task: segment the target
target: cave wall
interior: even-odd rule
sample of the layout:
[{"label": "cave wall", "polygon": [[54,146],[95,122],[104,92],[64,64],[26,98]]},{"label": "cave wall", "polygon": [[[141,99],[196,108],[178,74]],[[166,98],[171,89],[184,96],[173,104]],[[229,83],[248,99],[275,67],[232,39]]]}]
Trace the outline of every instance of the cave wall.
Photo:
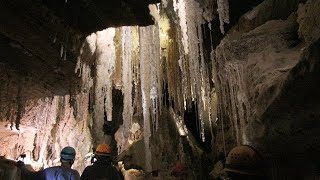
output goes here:
[{"label": "cave wall", "polygon": [[91,150],[91,136],[89,127],[90,119],[88,112],[89,97],[87,93],[76,93],[76,87],[71,83],[78,82],[70,76],[67,82],[63,79],[64,85],[58,78],[54,81],[50,81],[51,78],[46,79],[50,74],[45,75],[37,72],[37,69],[32,69],[27,66],[19,67],[4,63],[4,59],[9,60],[13,57],[9,57],[3,58],[0,64],[1,81],[0,92],[0,121],[1,125],[0,132],[1,136],[0,141],[0,155],[10,159],[18,159],[20,154],[26,153],[27,157],[25,162],[32,164],[35,169],[59,164],[60,152],[63,147],[68,145],[75,147],[78,157],[74,167],[80,170],[85,167],[84,156]]},{"label": "cave wall", "polygon": [[[270,173],[273,179],[302,179],[318,175],[318,162],[319,157],[313,152],[319,150],[318,143],[318,134],[315,130],[318,126],[319,97],[317,93],[318,89],[315,85],[318,81],[319,74],[319,18],[314,10],[319,8],[319,1],[310,0],[305,2],[297,1],[272,1],[266,0],[241,17],[236,25],[231,28],[216,49],[212,52],[213,66],[219,101],[216,142],[215,147],[216,151],[227,154],[230,149],[236,145],[245,144],[251,145],[259,150],[270,161]],[[301,164],[306,167],[301,170]]]}]

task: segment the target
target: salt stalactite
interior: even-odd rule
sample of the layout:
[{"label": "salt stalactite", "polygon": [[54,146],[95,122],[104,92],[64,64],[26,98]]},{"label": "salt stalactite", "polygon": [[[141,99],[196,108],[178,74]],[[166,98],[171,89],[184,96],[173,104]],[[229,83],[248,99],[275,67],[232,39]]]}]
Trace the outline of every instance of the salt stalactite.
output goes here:
[{"label": "salt stalactite", "polygon": [[[160,107],[159,106],[159,93],[161,93],[162,85],[162,81],[160,78],[162,73],[162,69],[160,66],[160,37],[158,24],[154,25],[155,26],[141,27],[139,28],[140,50],[140,70],[141,82],[142,102],[144,122],[144,136],[146,159],[146,168],[147,172],[152,171],[151,162],[150,137],[151,137],[151,125],[154,125],[156,130],[158,127],[158,115]],[[151,114],[149,113],[151,109]]]},{"label": "salt stalactite", "polygon": [[203,46],[203,41],[204,37],[202,35],[202,30],[201,26],[202,25],[198,26],[199,43],[200,55],[201,63],[200,67],[201,77],[201,96],[200,94],[202,106],[201,115],[204,117],[201,119],[201,132],[202,140],[204,143],[205,139],[204,119],[207,119],[209,122],[209,126],[212,132],[212,126],[211,122],[213,121],[212,116],[212,114],[216,114],[212,111],[216,109],[211,106],[216,104],[212,104],[212,96],[214,96],[211,89],[210,84],[210,78],[208,65],[205,62]]},{"label": "salt stalactite", "polygon": [[188,29],[187,33],[188,37],[188,46],[190,50],[191,51],[187,52],[188,56],[188,65],[189,63],[188,69],[190,76],[191,95],[192,100],[195,100],[200,101],[201,86],[199,86],[199,82],[201,82],[200,61],[200,51],[199,47],[200,43],[200,39],[198,35],[198,27],[201,26],[202,18],[201,9],[196,1],[190,0],[186,5],[186,17],[188,24]]},{"label": "salt stalactite", "polygon": [[[203,142],[205,142],[205,126],[204,119],[209,119],[209,113],[210,111],[208,105],[208,101],[210,98],[210,88],[208,71],[207,67],[205,63],[204,56],[203,44],[202,28],[201,24],[197,24],[197,33],[199,41],[199,49],[200,63],[199,68],[200,72],[198,77],[201,81],[201,85],[199,82],[198,87],[200,84],[200,92],[198,92],[199,102],[198,108],[199,110],[200,130],[200,138],[201,136]],[[201,22],[202,18],[203,17],[198,14],[197,15],[199,22]]]},{"label": "salt stalactite", "polygon": [[[233,60],[231,63],[228,54],[231,54],[225,47],[231,45],[220,44],[214,52],[212,53],[214,65],[213,68],[215,72],[216,76],[217,84],[217,88],[219,96],[219,111],[221,121],[225,123],[223,124],[231,127],[230,132],[235,139],[237,144],[241,144],[247,142],[247,132],[245,132],[249,114],[250,104],[247,95],[244,93],[247,92],[245,82],[243,74],[245,74],[245,68],[242,62],[237,61]],[[229,119],[222,118],[228,113]]]},{"label": "salt stalactite", "polygon": [[249,103],[247,97],[243,92],[246,92],[245,88],[246,88],[244,79],[242,78],[245,71],[243,65],[239,63],[240,64],[233,63],[229,63],[225,65],[226,72],[226,76],[229,78],[228,85],[230,88],[230,93],[229,95],[231,99],[231,103],[232,119],[236,133],[237,143],[239,144],[243,143],[247,141],[246,133],[241,131],[246,130],[246,124],[247,118],[246,113],[247,115],[247,109],[249,109]]},{"label": "salt stalactite", "polygon": [[132,94],[133,82],[133,72],[132,53],[132,48],[131,27],[122,27],[122,80],[122,91],[124,95],[123,106],[124,104],[123,111],[123,116],[124,134],[127,136],[131,127],[132,122],[133,110]]},{"label": "salt stalactite", "polygon": [[223,35],[225,32],[224,27],[224,23],[230,24],[229,23],[229,0],[217,0],[217,4],[218,8],[217,10],[219,15],[220,26],[220,30]]},{"label": "salt stalactite", "polygon": [[[185,96],[189,99],[196,102],[197,106],[198,120],[200,125],[199,128],[200,136],[204,142],[205,141],[204,130],[204,117],[208,118],[208,114],[204,115],[205,111],[207,114],[208,110],[205,100],[210,96],[210,92],[209,83],[206,83],[208,78],[207,69],[204,61],[203,50],[203,39],[202,35],[201,26],[204,22],[202,14],[202,10],[199,5],[199,3],[195,1],[187,0],[184,5],[185,14],[178,12],[180,22],[186,20],[187,24],[187,32],[186,32],[188,39],[186,48],[182,39],[182,44],[185,50],[189,48],[189,50],[183,53],[187,54],[187,60],[185,68],[187,68],[182,71],[187,71],[189,76],[188,79],[189,79],[187,87],[190,87],[191,97]],[[183,32],[184,27],[180,25],[181,31]],[[179,3],[183,4],[184,0]],[[178,9],[179,12],[182,9]],[[181,16],[185,15],[185,17]]]},{"label": "salt stalactite", "polygon": [[116,59],[114,71],[114,75],[112,76],[113,84],[114,88],[118,90],[122,90],[123,88],[122,78],[123,72],[123,38],[122,29],[121,27],[115,29],[116,33],[115,32],[114,42],[116,53]]},{"label": "salt stalactite", "polygon": [[[189,53],[189,49],[188,40],[189,40],[187,32],[188,28],[187,29],[186,8],[186,1],[179,1],[173,0],[173,6],[175,11],[179,19],[180,30],[179,28],[177,31],[178,32],[175,38],[178,42],[176,45],[174,40],[173,43],[173,48],[169,54],[173,57],[169,58],[173,67],[169,73],[169,80],[172,76],[176,76],[180,74],[181,71],[181,76],[182,80],[181,82],[181,86],[179,86],[180,83],[178,79],[171,83],[168,83],[169,95],[174,98],[175,108],[175,112],[182,112],[186,110],[187,106],[186,102],[188,97],[190,97],[192,92],[192,88],[193,87],[189,88],[190,78],[188,70],[188,63],[185,54]],[[175,68],[175,63],[177,57],[178,61],[178,65],[180,69]],[[176,87],[181,87],[182,92],[178,92]],[[178,57],[175,55],[171,55],[172,54],[179,53]]]},{"label": "salt stalactite", "polygon": [[151,71],[151,61],[152,55],[151,51],[150,46],[152,43],[152,33],[153,29],[152,25],[147,27],[140,27],[139,29],[140,45],[140,71],[141,81],[142,103],[143,108],[144,126],[144,134],[145,156],[145,163],[146,171],[149,172],[152,170],[151,161],[151,152],[150,141],[151,133],[150,110],[152,103],[150,96],[151,95],[150,90],[152,86],[152,80],[150,76],[152,72]]},{"label": "salt stalactite", "polygon": [[170,111],[169,111],[171,116],[174,120],[176,124],[176,126],[180,136],[187,136],[188,134],[188,130],[182,118],[182,116],[177,115],[171,107]]},{"label": "salt stalactite", "polygon": [[135,114],[139,114],[137,115],[143,114],[142,109],[141,90],[140,68],[140,59],[139,55],[140,51],[139,36],[139,29],[136,25],[135,27],[131,27],[132,39],[132,56],[133,72],[133,76],[134,94],[133,103]]},{"label": "salt stalactite", "polygon": [[216,122],[219,127],[217,128],[222,130],[219,132],[218,130],[218,136],[220,133],[222,137],[220,137],[222,141],[223,145],[223,151],[226,157],[227,153],[227,148],[225,134],[225,120],[224,116],[226,112],[225,111],[225,106],[227,106],[228,105],[223,103],[226,103],[227,93],[225,93],[226,90],[221,87],[226,87],[225,81],[220,80],[225,78],[221,77],[222,72],[219,71],[224,71],[223,67],[218,61],[219,58],[225,58],[223,54],[221,53],[220,55],[220,51],[212,51],[211,54],[211,58],[213,62],[212,73],[214,75],[215,83],[217,84],[216,88],[218,96],[217,118]]},{"label": "salt stalactite", "polygon": [[186,10],[186,4],[185,0],[179,0],[181,1],[175,0],[173,0],[173,4],[175,12],[178,14],[179,20],[179,24],[181,29],[183,48],[184,46],[184,51],[187,55],[189,51],[188,42],[188,37],[187,32],[188,28],[187,27]]},{"label": "salt stalactite", "polygon": [[211,23],[214,18],[214,14],[215,10],[214,9],[214,5],[215,1],[211,0],[206,1],[203,3],[205,3],[203,13],[203,18],[208,22],[208,26],[211,31],[212,26],[211,28],[212,23],[211,25]]},{"label": "salt stalactite", "polygon": [[115,34],[115,28],[109,28],[102,31],[97,32],[97,36],[96,59],[96,67],[95,90],[95,97],[94,120],[93,125],[94,131],[94,136],[98,142],[101,141],[103,142],[104,133],[102,128],[104,123],[104,113],[106,112],[108,121],[112,121],[112,81],[111,77],[114,71],[115,61],[115,47],[113,41]]},{"label": "salt stalactite", "polygon": [[156,131],[157,129],[158,131],[158,119],[161,107],[159,102],[162,98],[162,78],[161,80],[162,74],[162,70],[160,60],[160,36],[158,23],[155,24],[157,25],[152,26],[152,40],[150,54],[151,59],[150,57],[151,72],[153,72],[151,76],[152,80],[151,79],[152,85],[152,86],[150,90],[150,97],[152,101],[152,111],[153,123]]},{"label": "salt stalactite", "polygon": [[84,43],[83,43],[79,53],[80,54],[77,59],[77,65],[76,63],[75,73],[78,73],[78,76],[81,77],[81,89],[82,89],[86,92],[91,88],[93,84],[93,80],[91,76],[91,67],[94,62],[95,58],[93,55],[96,50],[96,35],[97,34],[93,33],[86,38]]},{"label": "salt stalactite", "polygon": [[183,112],[185,109],[184,101],[185,99],[184,95],[189,93],[188,92],[187,85],[188,78],[187,80],[187,71],[184,71],[185,67],[185,63],[184,56],[183,56],[179,54],[183,54],[183,47],[178,45],[179,34],[170,34],[170,40],[168,43],[168,58],[166,58],[165,64],[166,80],[168,87],[167,86],[169,95],[170,96],[165,98],[170,98],[169,105],[172,106],[172,100],[174,100],[174,108],[175,112]]}]

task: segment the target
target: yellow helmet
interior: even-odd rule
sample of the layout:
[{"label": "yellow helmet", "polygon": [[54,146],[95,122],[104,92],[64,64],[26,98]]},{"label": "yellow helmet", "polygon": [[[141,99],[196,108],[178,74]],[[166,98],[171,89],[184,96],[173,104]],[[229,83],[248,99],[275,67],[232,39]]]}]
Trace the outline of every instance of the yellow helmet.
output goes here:
[{"label": "yellow helmet", "polygon": [[110,146],[107,144],[99,144],[96,149],[96,150],[95,154],[98,155],[102,155],[106,156],[110,155],[112,151]]},{"label": "yellow helmet", "polygon": [[265,162],[262,157],[263,156],[260,156],[256,150],[249,146],[243,145],[242,145],[232,149],[228,154],[226,161],[224,170],[227,172],[232,172],[242,174],[253,175],[257,175],[261,176],[265,175]]}]

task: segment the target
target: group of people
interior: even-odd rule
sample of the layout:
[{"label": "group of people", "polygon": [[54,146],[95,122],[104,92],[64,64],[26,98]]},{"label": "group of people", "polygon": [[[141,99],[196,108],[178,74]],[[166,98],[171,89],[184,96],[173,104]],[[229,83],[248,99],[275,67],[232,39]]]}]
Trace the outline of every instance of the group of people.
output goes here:
[{"label": "group of people", "polygon": [[[264,157],[254,148],[250,146],[246,145],[240,145],[230,150],[230,151],[225,159],[225,162],[219,168],[219,173],[211,177],[216,180],[268,180],[267,171],[267,163]],[[187,170],[188,168],[184,165],[179,163],[174,166],[171,175],[175,177],[180,180],[184,180],[191,179],[187,177],[189,176]]]},{"label": "group of people", "polygon": [[[76,150],[72,147],[68,146],[62,149],[60,153],[60,159],[61,165],[59,166],[50,167],[32,174],[36,179],[43,180],[121,180],[122,178],[121,174],[113,164],[111,157],[111,149],[109,145],[105,144],[99,144],[96,149],[95,156],[96,159],[92,165],[86,167],[80,177],[80,175],[78,171],[71,168],[75,160],[76,154]],[[24,164],[21,164],[21,169],[27,171],[27,169],[24,169]]]},{"label": "group of people", "polygon": [[[96,161],[94,161],[92,165],[86,167],[80,177],[79,172],[71,168],[75,160],[76,154],[75,149],[69,146],[62,149],[60,156],[61,165],[47,168],[43,170],[36,172],[36,179],[47,180],[114,180],[118,180],[123,179],[122,175],[114,165],[113,165],[111,157],[111,148],[106,144],[99,144],[96,149],[95,154]],[[227,177],[220,177],[220,179],[237,180],[266,180],[267,178],[265,170],[265,162],[262,156],[253,148],[249,146],[242,145],[234,148],[227,155],[223,171],[227,174]],[[183,177],[180,179],[186,179],[185,174],[181,169],[184,169],[183,166],[177,166],[171,174],[177,177]],[[23,170],[23,166],[19,167]]]}]

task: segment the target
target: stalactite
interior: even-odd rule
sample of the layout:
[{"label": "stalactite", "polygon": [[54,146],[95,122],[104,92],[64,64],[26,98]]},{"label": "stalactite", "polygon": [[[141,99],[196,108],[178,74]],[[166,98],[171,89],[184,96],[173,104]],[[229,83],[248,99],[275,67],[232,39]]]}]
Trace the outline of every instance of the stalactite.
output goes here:
[{"label": "stalactite", "polygon": [[212,26],[211,28],[212,24],[211,23],[214,18],[214,11],[215,13],[214,7],[215,1],[213,1],[210,0],[205,2],[206,3],[204,7],[203,14],[203,18],[208,22],[208,26],[211,31]]},{"label": "stalactite", "polygon": [[244,80],[242,78],[245,70],[244,69],[243,65],[239,63],[240,64],[227,64],[226,67],[226,76],[228,76],[230,80],[229,82],[228,80],[228,86],[230,87],[231,103],[231,110],[233,119],[232,120],[235,127],[237,143],[240,144],[247,141],[247,137],[245,135],[246,133],[242,132],[246,129],[245,125],[246,126],[247,117],[245,117],[246,112],[249,107],[249,103],[246,95],[241,93],[242,92],[246,92],[246,88],[244,84]]},{"label": "stalactite", "polygon": [[95,97],[94,120],[94,132],[97,142],[104,142],[104,133],[102,128],[104,123],[104,111],[107,115],[107,121],[112,121],[112,88],[113,86],[111,76],[113,75],[115,62],[115,47],[113,41],[115,34],[115,28],[110,28],[105,30],[97,32],[97,37],[96,60],[96,66],[95,89]]},{"label": "stalactite", "polygon": [[114,73],[112,77],[113,82],[114,86],[115,89],[122,90],[123,88],[123,66],[124,66],[123,62],[124,54],[123,50],[129,51],[128,49],[124,49],[123,47],[124,41],[123,32],[123,28],[115,28],[115,33],[114,42],[116,59]]},{"label": "stalactite", "polygon": [[150,95],[150,90],[152,86],[152,79],[150,79],[151,71],[151,67],[150,60],[151,56],[150,48],[149,46],[152,41],[152,26],[147,26],[149,27],[140,27],[139,29],[140,43],[140,69],[141,81],[142,103],[143,110],[144,126],[144,134],[145,156],[145,168],[148,173],[152,170],[151,163],[151,151],[150,142],[151,132],[150,113],[150,109],[152,101],[151,102]]},{"label": "stalactite", "polygon": [[123,102],[124,106],[123,111],[123,119],[124,131],[125,137],[127,137],[132,123],[133,109],[132,97],[133,81],[133,74],[132,51],[131,27],[122,27],[122,62],[123,60],[122,67],[122,91],[124,95],[124,98]]},{"label": "stalactite", "polygon": [[[208,81],[209,77],[208,73],[208,69],[205,63],[204,56],[203,42],[202,29],[202,25],[198,24],[197,28],[197,32],[199,41],[199,49],[200,63],[199,67],[200,71],[199,75],[201,76],[199,78],[201,82],[200,87],[200,91],[198,95],[201,99],[200,100],[200,106],[197,107],[200,111],[199,115],[200,125],[201,130],[200,133],[200,138],[201,136],[203,142],[205,142],[205,128],[204,119],[208,119],[210,122],[209,116],[209,112],[208,101],[210,98],[210,85]],[[201,17],[197,17],[200,19],[201,21]]]},{"label": "stalactite", "polygon": [[176,124],[177,128],[178,131],[180,136],[187,136],[188,134],[188,130],[182,118],[182,116],[177,115],[171,107],[170,111],[169,111],[171,116],[174,120]]},{"label": "stalactite", "polygon": [[159,81],[158,81],[159,101],[159,108],[158,108],[160,112],[159,114],[161,115],[161,111],[163,106],[166,105],[168,97],[166,91],[169,90],[167,85],[169,80],[172,80],[172,78],[168,79],[167,77],[169,69],[171,68],[167,65],[169,61],[169,51],[173,49],[172,47],[171,49],[170,42],[171,42],[175,41],[173,39],[169,39],[169,32],[171,31],[171,27],[169,18],[164,14],[162,14],[162,15],[159,22],[159,27],[160,55],[158,63],[158,67],[161,68],[161,71],[158,71],[158,75]]},{"label": "stalactite", "polygon": [[93,77],[91,77],[91,68],[94,63],[95,59],[94,52],[95,54],[96,48],[96,34],[94,33],[86,37],[86,38],[82,45],[80,49],[79,55],[77,59],[77,64],[75,69],[75,73],[78,73],[78,76],[81,77],[81,89],[85,91],[86,92],[92,87],[93,83]]},{"label": "stalactite", "polygon": [[[198,2],[194,1],[187,1],[180,1],[178,2],[174,1],[174,8],[179,18],[180,32],[182,39],[179,43],[179,53],[180,53],[179,66],[182,73],[183,101],[185,109],[188,102],[194,101],[196,104],[200,136],[202,139],[202,141],[205,141],[204,126],[204,119],[209,119],[209,114],[208,99],[210,99],[211,94],[211,90],[209,80],[208,68],[204,60],[203,41],[202,31],[202,27],[201,27],[204,22],[203,11],[200,7]],[[176,100],[177,100],[179,96],[175,96]],[[207,5],[212,7],[212,4]],[[180,48],[181,46],[184,48]]]},{"label": "stalactite", "polygon": [[[159,106],[159,91],[162,92],[158,89],[162,89],[162,82],[159,76],[161,76],[161,72],[157,72],[162,70],[158,61],[160,60],[160,48],[159,29],[158,24],[154,25],[155,26],[141,27],[139,28],[140,48],[140,70],[141,82],[142,102],[144,122],[144,136],[146,156],[146,167],[147,171],[152,170],[151,163],[150,136],[151,138],[151,125],[157,126],[158,115],[160,107]],[[149,113],[151,109],[151,114]]]},{"label": "stalactite", "polygon": [[188,59],[188,65],[189,63],[188,69],[190,76],[190,84],[188,84],[191,88],[191,96],[192,100],[194,100],[199,101],[200,99],[199,93],[201,92],[200,87],[197,83],[201,81],[200,72],[200,66],[199,61],[200,57],[199,52],[200,54],[199,47],[199,39],[198,35],[197,30],[198,25],[200,25],[202,19],[198,3],[194,1],[188,2],[188,3],[186,7],[186,11],[189,12],[186,14],[186,18],[188,22],[188,31],[187,33],[189,41],[188,42],[188,47],[193,50],[189,52],[187,52],[188,56],[187,61]]},{"label": "stalactite", "polygon": [[[170,36],[171,40],[169,41],[168,48],[168,58],[166,58],[166,63],[165,67],[167,67],[166,70],[166,81],[168,85],[169,100],[170,106],[174,108],[175,112],[183,112],[185,108],[183,104],[184,100],[183,94],[187,94],[188,89],[184,88],[187,83],[187,72],[183,71],[185,60],[184,61],[184,56],[180,56],[181,59],[179,59],[180,50],[184,47],[180,46],[179,46],[178,42],[179,36],[176,34],[170,34]],[[173,105],[174,102],[174,107]]]},{"label": "stalactite", "polygon": [[162,80],[161,78],[162,74],[162,70],[160,66],[160,40],[159,27],[157,22],[156,25],[152,26],[152,44],[150,52],[150,57],[151,63],[150,61],[151,66],[152,78],[152,85],[150,91],[150,96],[152,103],[152,121],[156,131],[158,128],[158,122],[159,112],[161,108],[159,101],[161,99],[162,93]]},{"label": "stalactite", "polygon": [[225,32],[224,27],[224,23],[230,24],[229,23],[229,0],[217,0],[218,9],[217,10],[219,15],[220,25],[220,30],[223,35]]},{"label": "stalactite", "polygon": [[139,47],[140,49],[139,40],[139,31],[138,27],[131,27],[132,43],[132,58],[133,82],[133,93],[134,95],[133,100],[134,114],[138,115],[142,114],[141,98],[140,75],[140,64],[139,51],[140,53]]},{"label": "stalactite", "polygon": [[[247,112],[250,108],[249,101],[247,95],[243,92],[247,92],[245,82],[243,78],[243,74],[245,74],[245,68],[241,61],[234,61],[230,62],[228,54],[228,50],[223,49],[224,45],[220,45],[222,46],[218,46],[216,50],[212,52],[212,56],[214,64],[213,69],[215,71],[216,77],[215,79],[218,85],[217,88],[217,94],[219,94],[219,120],[226,126],[230,126],[229,132],[234,139],[236,144],[242,144],[248,141],[246,129],[246,125],[248,120],[247,114],[251,114]],[[226,77],[228,77],[226,81]]]},{"label": "stalactite", "polygon": [[[186,109],[186,103],[187,97],[189,97],[191,93],[190,88],[188,88],[189,80],[190,82],[189,73],[187,70],[188,66],[185,54],[187,54],[189,50],[188,43],[187,29],[186,12],[186,5],[184,1],[176,2],[178,1],[173,1],[173,7],[177,15],[176,15],[179,19],[179,26],[181,27],[176,30],[175,35],[171,34],[173,40],[169,50],[169,64],[170,70],[167,75],[168,79],[168,83],[169,95],[173,102],[174,102],[174,106],[175,112],[184,112]],[[178,79],[174,79],[171,83],[170,81],[171,77],[181,77],[181,81]]]},{"label": "stalactite", "polygon": [[[22,95],[23,97],[22,91],[23,81],[22,77],[19,77],[18,84],[17,94],[16,98],[17,108],[16,114],[15,125],[16,129],[19,130],[19,126],[21,122],[22,114],[23,116],[23,102]],[[13,124],[10,125],[13,126]]]},{"label": "stalactite", "polygon": [[[226,144],[224,135],[224,127],[222,111],[221,102],[223,97],[221,96],[211,96],[213,101],[213,98],[216,98],[217,103],[216,108],[216,117],[214,121],[214,123],[217,128],[217,135],[215,138],[217,143],[218,140],[222,145],[222,151],[220,148],[220,152],[223,152],[225,156],[227,155],[226,152]],[[212,70],[211,72],[213,77],[212,82],[213,80],[215,84],[219,84],[220,80],[217,74],[217,69],[219,68],[219,64],[217,63],[216,62],[216,53],[213,49],[212,51],[211,49],[210,58],[213,63],[212,64]],[[215,85],[214,91],[216,92],[215,95],[221,93],[221,87]],[[211,112],[211,114],[214,114],[214,112]],[[221,131],[218,130],[221,129]],[[210,106],[213,107],[215,106]]]},{"label": "stalactite", "polygon": [[[162,105],[163,83],[168,85],[169,101],[174,109],[174,112],[182,116],[187,107],[192,101],[196,103],[197,107],[198,120],[200,137],[205,141],[205,120],[211,119],[212,111],[211,103],[212,89],[210,88],[208,68],[204,58],[202,27],[204,23],[204,19],[208,20],[212,18],[212,14],[208,10],[213,8],[213,3],[209,2],[206,6],[208,12],[204,13],[197,1],[185,0],[178,1],[174,0],[173,5],[179,27],[170,31],[170,34],[161,28],[163,17],[157,19],[156,25],[147,27],[125,27],[119,28],[119,32],[122,32],[122,38],[118,38],[114,43],[110,35],[108,40],[98,32],[96,40],[97,48],[91,48],[96,55],[97,76],[95,80],[95,88],[94,128],[101,127],[103,119],[103,112],[107,112],[107,117],[110,121],[112,109],[111,98],[112,79],[121,77],[122,81],[115,86],[121,86],[124,97],[124,105],[123,116],[124,134],[128,133],[131,125],[133,115],[143,115],[147,165],[151,158],[149,140],[152,132],[155,132],[158,128],[158,116],[161,111]],[[79,61],[76,69],[85,81],[90,81],[91,77],[84,73],[90,73],[90,63]],[[121,47],[117,55],[121,64],[122,71],[117,70],[113,71],[113,63],[112,54],[114,46]],[[103,42],[110,45],[107,47],[99,45]],[[102,132],[94,136],[103,136]],[[112,72],[118,73],[113,77]],[[82,47],[82,51],[86,48]]]},{"label": "stalactite", "polygon": [[179,19],[179,23],[181,30],[182,37],[181,35],[183,46],[182,46],[184,49],[184,53],[188,54],[189,50],[188,43],[189,39],[188,41],[187,29],[188,30],[187,24],[186,13],[186,2],[184,0],[180,1],[176,0],[173,0],[173,3],[174,9],[178,15]]},{"label": "stalactite", "polygon": [[64,50],[63,44],[61,44],[60,51],[60,56],[62,59]]}]

